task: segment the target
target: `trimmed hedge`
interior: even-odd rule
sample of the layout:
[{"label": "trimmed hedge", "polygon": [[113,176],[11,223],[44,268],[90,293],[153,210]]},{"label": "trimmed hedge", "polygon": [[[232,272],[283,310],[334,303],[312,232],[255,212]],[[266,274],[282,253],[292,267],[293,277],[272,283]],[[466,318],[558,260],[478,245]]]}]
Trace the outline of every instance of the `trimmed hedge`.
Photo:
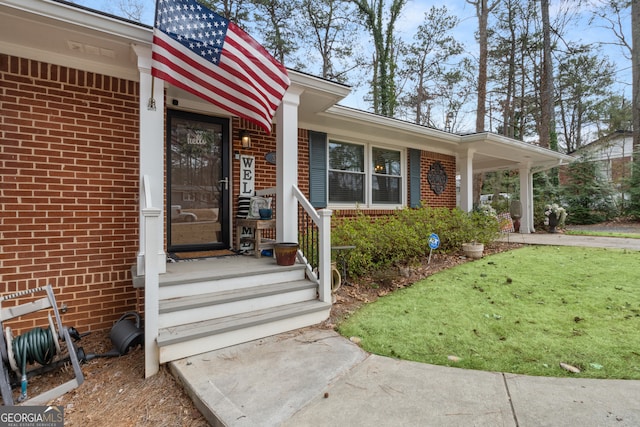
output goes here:
[{"label": "trimmed hedge", "polygon": [[497,218],[475,211],[468,214],[459,209],[421,207],[417,209],[405,209],[397,210],[385,217],[371,218],[361,211],[352,217],[334,218],[332,234],[332,246],[352,245],[356,247],[349,254],[348,272],[350,276],[361,276],[372,272],[386,269],[392,266],[407,264],[427,256],[430,252],[429,238],[432,233],[436,233],[440,239],[439,251],[449,253],[459,250],[463,244],[471,241],[487,244],[497,239],[499,227]]}]

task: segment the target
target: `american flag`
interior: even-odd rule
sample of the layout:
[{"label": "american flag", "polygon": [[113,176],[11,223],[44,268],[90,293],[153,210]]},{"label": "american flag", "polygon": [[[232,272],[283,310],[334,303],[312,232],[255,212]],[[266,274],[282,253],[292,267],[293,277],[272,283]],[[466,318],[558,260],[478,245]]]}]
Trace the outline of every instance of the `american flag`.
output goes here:
[{"label": "american flag", "polygon": [[152,75],[200,97],[237,116],[251,121],[270,133],[273,117],[290,83],[286,69],[249,35],[235,24],[193,0],[157,0],[152,50]]}]

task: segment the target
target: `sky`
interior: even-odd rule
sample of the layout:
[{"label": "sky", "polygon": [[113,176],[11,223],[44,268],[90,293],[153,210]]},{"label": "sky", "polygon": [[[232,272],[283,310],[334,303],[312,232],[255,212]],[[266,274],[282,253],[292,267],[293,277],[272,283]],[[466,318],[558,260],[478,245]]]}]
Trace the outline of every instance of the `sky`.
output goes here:
[{"label": "sky", "polygon": [[[436,1],[432,0],[409,0],[396,26],[397,32],[407,40],[411,40],[417,28],[423,21],[425,12],[433,6],[440,7],[445,4],[450,14],[458,17],[460,22],[454,33],[455,38],[465,46],[465,50],[474,57],[478,48],[474,36],[477,26],[477,20],[474,7],[465,0]],[[591,11],[587,3],[581,1],[581,7],[577,6],[578,0],[551,0],[551,20],[557,12],[558,5],[568,8],[579,17],[579,21],[568,30],[566,39],[587,44],[595,44],[603,42],[612,42],[614,38],[612,32],[597,25],[589,25],[588,20],[591,15]],[[627,98],[631,99],[631,62],[623,57],[619,47],[604,45],[601,51],[616,63],[618,69],[616,90]],[[78,4],[113,14],[118,15],[117,4],[128,0],[71,0]],[[340,104],[364,110],[369,109],[369,104],[363,99],[366,93],[365,89],[356,89]],[[155,0],[144,0],[144,6],[142,22],[152,26],[155,10]],[[629,23],[626,27],[630,36],[631,27]],[[367,45],[369,41],[365,40],[362,44]]]}]

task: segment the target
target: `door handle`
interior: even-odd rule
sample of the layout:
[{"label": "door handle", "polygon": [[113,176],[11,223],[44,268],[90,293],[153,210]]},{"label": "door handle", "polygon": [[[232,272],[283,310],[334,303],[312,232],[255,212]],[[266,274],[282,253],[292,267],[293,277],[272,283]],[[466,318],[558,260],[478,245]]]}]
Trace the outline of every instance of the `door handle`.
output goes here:
[{"label": "door handle", "polygon": [[228,190],[228,187],[229,181],[228,177],[225,177],[224,179],[217,181],[220,183],[224,183],[224,189],[227,190]]}]

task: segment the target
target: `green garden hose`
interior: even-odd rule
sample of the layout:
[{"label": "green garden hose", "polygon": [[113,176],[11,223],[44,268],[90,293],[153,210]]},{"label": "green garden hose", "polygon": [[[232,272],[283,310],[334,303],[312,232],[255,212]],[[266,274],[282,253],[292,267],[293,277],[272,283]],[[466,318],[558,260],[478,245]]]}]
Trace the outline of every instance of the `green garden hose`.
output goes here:
[{"label": "green garden hose", "polygon": [[27,365],[36,362],[43,366],[50,364],[53,360],[56,354],[56,347],[52,331],[48,328],[44,329],[38,327],[14,338],[12,344],[17,366],[21,371],[22,376],[21,381],[21,397],[17,400],[22,401],[27,398]]}]

